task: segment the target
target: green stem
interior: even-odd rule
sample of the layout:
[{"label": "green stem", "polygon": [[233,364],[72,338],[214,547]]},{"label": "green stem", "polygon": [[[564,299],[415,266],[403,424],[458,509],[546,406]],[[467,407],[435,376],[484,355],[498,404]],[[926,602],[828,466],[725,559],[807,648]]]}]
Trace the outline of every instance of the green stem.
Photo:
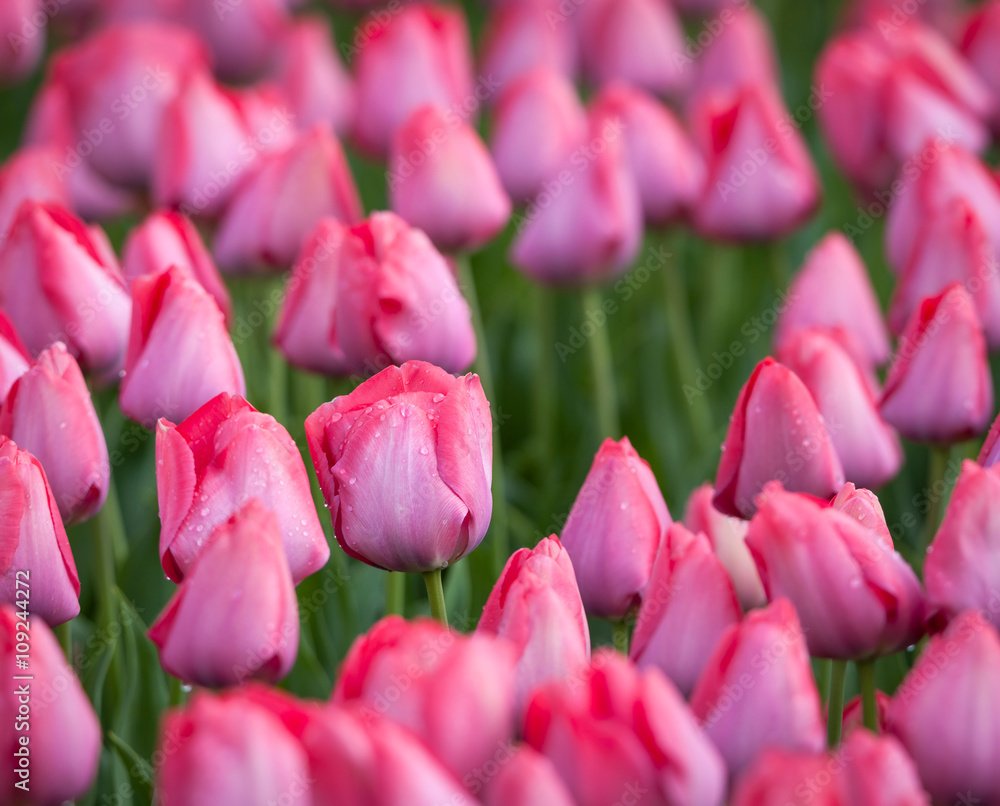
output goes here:
[{"label": "green stem", "polygon": [[170,707],[181,707],[185,705],[187,700],[187,693],[184,689],[183,681],[168,674],[168,685],[169,703]]},{"label": "green stem", "polygon": [[628,656],[629,650],[629,632],[628,623],[624,620],[620,620],[612,622],[612,639],[614,648],[623,655]]},{"label": "green stem", "polygon": [[541,284],[535,284],[535,323],[537,336],[536,355],[536,368],[534,392],[534,422],[538,463],[541,473],[541,482],[550,488],[552,479],[551,460],[555,414],[557,368],[553,359],[555,339],[554,332],[555,315],[552,290]]},{"label": "green stem", "polygon": [[[595,394],[600,438],[618,438],[620,431],[617,391],[611,347],[606,323],[595,328],[595,332],[588,340]],[[590,286],[582,293],[582,309],[585,320],[590,312],[601,311],[603,304],[602,292],[598,287]]]},{"label": "green stem", "polygon": [[935,487],[944,480],[950,455],[950,446],[936,446],[931,446],[927,488],[929,503],[922,540],[917,549],[916,561],[922,565],[928,548],[932,543],[940,522],[944,492],[940,495],[935,492]]},{"label": "green stem", "polygon": [[74,661],[73,650],[71,620],[58,625],[55,629],[56,633],[63,651],[66,656],[69,663],[72,667]]},{"label": "green stem", "polygon": [[106,501],[92,522],[95,547],[97,586],[97,597],[99,605],[99,621],[102,628],[107,628],[115,619],[118,610],[114,597],[116,582],[115,544],[124,542],[124,529],[115,482],[113,477],[110,482]]},{"label": "green stem", "polygon": [[404,573],[396,572],[388,572],[386,583],[386,615],[394,615],[405,616],[405,589],[406,578]]},{"label": "green stem", "polygon": [[875,673],[876,658],[857,662],[858,673],[862,699],[864,726],[874,733],[878,733],[878,720]]},{"label": "green stem", "polygon": [[831,685],[828,704],[827,725],[828,748],[835,748],[840,742],[842,730],[845,682],[847,667],[847,661],[834,659],[832,663]]},{"label": "green stem", "polygon": [[829,697],[831,682],[831,660],[823,658],[814,658],[817,674],[817,682],[822,704],[827,704]]},{"label": "green stem", "polygon": [[427,589],[431,612],[432,617],[446,625],[448,624],[444,594],[442,582],[442,573],[440,568],[433,571],[422,574]]}]

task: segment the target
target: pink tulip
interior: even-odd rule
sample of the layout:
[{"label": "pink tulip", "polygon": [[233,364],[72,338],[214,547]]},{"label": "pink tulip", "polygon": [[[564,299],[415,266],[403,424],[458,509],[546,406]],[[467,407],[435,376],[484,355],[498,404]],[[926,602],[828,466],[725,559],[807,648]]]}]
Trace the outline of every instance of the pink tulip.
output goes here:
[{"label": "pink tulip", "polygon": [[[864,727],[863,722],[864,716],[863,711],[864,707],[861,695],[858,695],[844,705],[842,725],[842,735],[847,736],[856,730],[860,730]],[[879,734],[885,734],[888,730],[887,713],[892,698],[880,689],[876,689],[875,695],[876,703],[876,720]]]},{"label": "pink tulip", "polygon": [[[42,0],[9,0],[0,6],[0,32],[4,45],[0,50],[0,84],[15,83],[27,77],[37,66],[43,57],[46,42],[45,29],[48,15],[43,8]],[[37,22],[38,18],[44,21],[40,27]]]},{"label": "pink tulip", "polygon": [[726,761],[730,775],[737,776],[753,762],[766,747],[817,752],[825,745],[825,732],[821,715],[819,695],[814,681],[804,634],[794,608],[788,600],[778,599],[766,608],[749,613],[741,623],[729,627],[718,643],[691,697],[691,708]]},{"label": "pink tulip", "polygon": [[451,631],[447,626],[428,619],[409,622],[391,615],[376,624],[368,633],[356,639],[344,661],[331,701],[338,704],[357,703],[366,721],[381,716],[405,726],[422,739],[435,756],[461,778],[475,773],[510,739],[513,731],[516,678],[514,649],[506,643],[484,635],[465,636]]},{"label": "pink tulip", "polygon": [[673,681],[685,697],[691,693],[720,636],[727,627],[740,621],[742,614],[735,590],[724,566],[714,553],[705,535],[692,533],[683,524],[675,523],[670,528],[659,550],[638,616],[629,656],[639,667],[656,666]]},{"label": "pink tulip", "polygon": [[329,558],[329,549],[316,513],[300,452],[286,430],[270,415],[257,411],[242,397],[219,394],[178,425],[162,420],[156,425],[157,485],[161,525],[160,552],[164,572],[176,582],[185,577],[212,532],[231,518],[251,499],[258,498],[277,515],[288,562],[295,585],[322,567]]},{"label": "pink tulip", "polygon": [[485,23],[481,48],[481,73],[489,76],[504,88],[523,75],[538,69],[548,70],[570,78],[575,72],[577,57],[577,46],[572,25],[560,24],[554,16],[560,14],[558,0],[540,0],[536,2],[520,2],[495,5]]},{"label": "pink tulip", "polygon": [[845,760],[841,757],[843,750],[836,751],[830,756],[816,752],[775,747],[763,751],[758,758],[740,777],[734,788],[732,803],[736,806],[782,806],[803,801],[807,795],[810,803],[819,806],[845,806],[834,773],[844,774]]},{"label": "pink tulip", "polygon": [[173,265],[157,274],[141,276],[132,283],[134,302],[131,333],[125,364],[125,373],[119,392],[119,406],[127,416],[149,428],[161,417],[182,420],[221,392],[243,396],[246,391],[242,367],[226,328],[224,315],[208,291],[184,270]]},{"label": "pink tulip", "polygon": [[977,459],[978,463],[985,467],[991,467],[1000,461],[1000,428],[1000,416],[994,421]]},{"label": "pink tulip", "polygon": [[[101,725],[87,696],[69,664],[55,636],[40,617],[25,618],[19,608],[6,604],[0,607],[0,666],[6,679],[11,681],[0,705],[7,720],[4,731],[4,752],[8,762],[0,773],[0,789],[5,802],[46,806],[85,797],[96,776],[102,741]],[[27,659],[28,667],[17,666],[18,659]],[[33,580],[28,580],[30,595],[34,596]],[[22,596],[26,586],[22,581]]]},{"label": "pink tulip", "polygon": [[678,121],[666,106],[643,92],[623,84],[614,83],[606,86],[592,101],[591,114],[601,121],[619,120],[623,126],[628,162],[641,199],[644,216],[648,224],[662,225],[684,215],[700,193],[704,179],[704,168],[699,155]]},{"label": "pink tulip", "polygon": [[971,299],[964,287],[954,283],[937,296],[925,299],[914,313],[897,346],[897,353],[889,370],[880,406],[883,417],[906,437],[915,440],[946,443],[967,439],[987,429],[993,406],[993,394],[984,336]]},{"label": "pink tulip", "polygon": [[746,544],[748,522],[724,514],[713,506],[714,492],[710,484],[705,484],[692,492],[687,502],[684,514],[684,525],[694,533],[703,533],[708,539],[713,550],[729,574],[742,609],[746,611],[766,604],[767,599],[753,558]]},{"label": "pink tulip", "polygon": [[748,518],[756,511],[756,496],[770,479],[780,481],[787,490],[807,493],[822,498],[832,497],[845,483],[844,471],[828,428],[809,390],[792,370],[769,357],[759,363],[740,393],[728,429],[717,473],[714,503],[724,514]]},{"label": "pink tulip", "polygon": [[0,308],[0,404],[2,404],[14,382],[28,369],[32,361],[31,356],[7,315]]},{"label": "pink tulip", "polygon": [[22,591],[26,583],[30,586],[29,610],[52,625],[62,624],[78,615],[80,585],[73,557],[61,518],[43,469],[38,460],[7,437],[0,435],[0,510],[4,515],[0,528],[0,602],[13,604],[24,599],[17,596],[18,580]]},{"label": "pink tulip", "polygon": [[996,47],[1000,40],[1000,3],[991,0],[978,6],[966,17],[957,40],[959,48],[966,59],[991,92],[994,100],[994,108],[993,125],[995,130],[1000,121],[1000,74],[994,56]]},{"label": "pink tulip", "polygon": [[41,463],[64,522],[68,524],[87,520],[101,509],[107,494],[110,477],[110,464],[105,438],[86,383],[77,363],[60,341],[40,354],[32,366],[15,381],[0,409],[0,434],[6,435],[22,449],[29,452]]},{"label": "pink tulip", "polygon": [[[891,654],[916,642],[923,633],[924,601],[919,581],[909,566],[895,550],[876,498],[865,504],[876,509],[864,521],[835,507],[826,507],[805,495],[785,492],[777,482],[765,486],[746,540],[755,558],[770,601],[785,597],[794,604],[807,638],[810,654],[822,658],[859,659]],[[851,484],[844,498],[857,494]],[[873,528],[872,521],[883,525],[879,532]]]},{"label": "pink tulip", "polygon": [[0,244],[4,242],[22,201],[31,200],[69,207],[71,203],[69,190],[56,174],[52,166],[59,160],[58,150],[50,147],[27,145],[14,152],[0,167]]},{"label": "pink tulip", "polygon": [[716,90],[736,90],[749,84],[776,89],[780,87],[780,72],[771,30],[766,18],[750,2],[744,2],[735,8],[721,11],[709,33],[718,32],[698,54],[694,93]]},{"label": "pink tulip", "polygon": [[901,7],[897,0],[853,0],[847,4],[843,14],[845,25],[852,26],[870,25],[881,31],[892,32],[911,18],[916,18],[953,39],[958,32],[959,16],[965,9],[965,3],[960,0],[924,0],[918,8]]},{"label": "pink tulip", "polygon": [[515,552],[507,562],[487,602],[477,627],[477,633],[500,636],[514,645],[519,654],[517,665],[517,703],[526,704],[530,692],[540,684],[567,676],[589,661],[591,648],[589,628],[570,556],[554,535],[544,539],[533,549],[523,548]]},{"label": "pink tulip", "polygon": [[256,270],[262,265],[280,268],[290,266],[305,239],[323,217],[330,216],[351,224],[362,216],[361,204],[343,150],[333,134],[320,125],[298,136],[291,146],[261,156],[257,169],[240,184],[219,226],[213,248],[216,259],[223,270],[240,273]]},{"label": "pink tulip", "polygon": [[932,637],[894,695],[888,716],[891,731],[900,741],[915,763],[924,787],[935,801],[951,802],[959,792],[970,802],[992,803],[1000,799],[1000,640],[996,631],[980,613],[965,610],[942,634]]},{"label": "pink tulip", "polygon": [[[496,774],[486,780],[482,801],[485,806],[576,806],[572,796],[551,761],[526,745],[521,745],[498,770]],[[479,794],[478,780],[470,788],[473,795]]]},{"label": "pink tulip", "polygon": [[821,194],[817,173],[803,138],[774,90],[748,84],[739,90],[705,92],[692,102],[692,131],[707,168],[705,185],[694,209],[693,224],[699,232],[709,237],[730,240],[762,240],[780,237],[796,228],[812,215],[819,203]]},{"label": "pink tulip", "polygon": [[621,620],[639,604],[650,578],[657,552],[671,523],[671,517],[650,466],[637,454],[626,436],[619,443],[607,438],[599,450],[569,514],[562,532],[562,542],[572,561],[587,612],[597,617]]},{"label": "pink tulip", "polygon": [[579,806],[605,806],[626,797],[640,803],[687,803],[720,806],[726,789],[724,765],[674,686],[656,669],[637,670],[618,654],[606,649],[595,654],[590,667],[565,680],[553,682],[537,689],[528,707],[523,730],[525,743],[550,758]]},{"label": "pink tulip", "polygon": [[476,374],[456,378],[428,363],[410,360],[399,367],[390,366],[349,393],[321,406],[305,421],[306,435],[312,459],[331,517],[338,542],[348,555],[388,570],[424,572],[452,565],[480,545],[492,515],[492,424],[490,408]]},{"label": "pink tulip", "polygon": [[427,104],[435,104],[461,117],[468,117],[480,102],[498,89],[494,79],[489,78],[478,86],[473,86],[471,49],[466,21],[462,9],[426,3],[405,4],[396,14],[374,14],[360,24],[366,37],[357,50],[354,66],[358,103],[354,135],[359,146],[374,156],[384,156],[395,132],[416,109]]},{"label": "pink tulip", "polygon": [[556,177],[569,154],[586,140],[589,125],[586,112],[571,81],[555,71],[541,68],[527,72],[509,83],[499,97],[495,110],[490,146],[503,185],[511,196],[519,201],[529,199],[545,189],[546,183]]},{"label": "pink tulip", "polygon": [[853,346],[852,354],[863,368],[885,364],[891,353],[888,334],[880,307],[865,266],[856,248],[842,233],[834,231],[825,236],[808,255],[788,290],[787,303],[777,322],[775,343],[778,350],[792,339],[797,331],[812,328],[820,328],[845,334]]},{"label": "pink tulip", "polygon": [[56,341],[64,341],[84,370],[107,382],[116,378],[124,362],[131,302],[113,252],[102,230],[96,227],[87,227],[63,207],[28,200],[20,207],[7,240],[0,249],[0,303],[32,353],[37,354]]}]

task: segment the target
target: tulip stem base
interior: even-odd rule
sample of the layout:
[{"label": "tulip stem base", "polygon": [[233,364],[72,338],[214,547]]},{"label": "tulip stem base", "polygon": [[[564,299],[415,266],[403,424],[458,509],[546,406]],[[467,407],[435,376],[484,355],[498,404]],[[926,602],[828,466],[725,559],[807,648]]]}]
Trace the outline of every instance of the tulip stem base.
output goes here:
[{"label": "tulip stem base", "polygon": [[915,560],[921,567],[924,562],[927,549],[932,543],[938,528],[940,520],[944,495],[940,495],[935,492],[939,484],[944,483],[950,454],[950,446],[931,446],[930,451],[930,456],[927,489],[929,493],[929,507],[927,512],[924,531]]},{"label": "tulip stem base", "polygon": [[392,615],[405,616],[406,580],[405,574],[400,572],[388,572],[386,582],[386,600],[385,609],[386,615]]},{"label": "tulip stem base", "polygon": [[[607,320],[602,325],[595,327],[595,331],[588,341],[595,394],[598,424],[601,439],[610,438],[617,439],[620,434],[617,388]],[[603,310],[603,297],[600,288],[592,286],[583,291],[582,298],[584,321],[590,321],[592,315]]]},{"label": "tulip stem base", "polygon": [[68,662],[72,667],[74,659],[73,656],[72,633],[71,621],[67,621],[55,627],[55,631]]},{"label": "tulip stem base", "polygon": [[840,742],[842,730],[846,672],[847,672],[847,661],[834,659],[831,663],[831,681],[828,704],[827,727],[828,748],[835,748]]},{"label": "tulip stem base", "polygon": [[862,700],[863,716],[863,722],[865,727],[874,733],[878,733],[878,721],[875,674],[876,658],[858,662],[857,667]]},{"label": "tulip stem base", "polygon": [[824,705],[828,702],[829,698],[831,679],[831,660],[824,658],[816,658],[814,661],[816,671],[817,685],[819,690],[821,701]]},{"label": "tulip stem base", "polygon": [[115,600],[116,573],[115,542],[124,542],[124,527],[115,483],[113,477],[110,481],[107,497],[104,504],[93,520],[93,531],[95,543],[97,590],[101,626],[107,628],[116,618],[118,607]]},{"label": "tulip stem base", "polygon": [[423,575],[429,598],[431,614],[433,618],[446,625],[448,624],[446,608],[442,580],[442,572],[440,568],[433,571],[425,573]]},{"label": "tulip stem base", "polygon": [[630,640],[628,623],[624,620],[612,622],[612,638],[614,649],[627,657],[629,652],[629,644]]}]

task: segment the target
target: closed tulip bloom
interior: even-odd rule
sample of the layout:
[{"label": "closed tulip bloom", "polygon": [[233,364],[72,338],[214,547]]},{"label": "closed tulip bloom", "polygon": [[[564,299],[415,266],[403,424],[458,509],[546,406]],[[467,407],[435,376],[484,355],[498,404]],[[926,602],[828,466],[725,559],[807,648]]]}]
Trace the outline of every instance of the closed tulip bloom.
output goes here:
[{"label": "closed tulip bloom", "polygon": [[895,432],[881,417],[875,392],[870,387],[866,374],[834,337],[819,330],[802,330],[787,340],[777,353],[778,360],[795,373],[810,392],[825,423],[847,479],[863,487],[878,487],[892,479],[899,471],[903,461],[902,450]]},{"label": "closed tulip bloom", "polygon": [[[513,734],[516,689],[515,652],[506,642],[484,635],[465,636],[451,631],[447,626],[428,619],[409,622],[391,615],[376,624],[369,632],[355,640],[344,661],[331,700],[338,704],[356,703],[367,721],[379,715],[405,726],[422,739],[432,753],[462,779],[481,768]],[[403,691],[399,680],[410,682]]]},{"label": "closed tulip bloom", "polygon": [[288,562],[295,585],[322,567],[329,558],[329,549],[313,504],[308,477],[298,449],[286,430],[270,415],[255,410],[244,398],[223,393],[212,399],[177,426],[163,419],[156,425],[157,487],[161,525],[160,553],[164,571],[173,581],[180,581],[189,570],[212,532],[236,514],[249,500],[258,498],[277,515]]},{"label": "closed tulip bloom", "polygon": [[884,735],[878,736],[862,728],[848,734],[843,744],[844,754],[848,759],[848,775],[840,782],[845,792],[844,803],[859,806],[929,806],[930,800],[920,780],[915,764],[903,747],[894,737]]},{"label": "closed tulip bloom", "polygon": [[474,129],[462,120],[434,105],[417,108],[393,135],[389,155],[389,198],[392,209],[408,222],[426,233],[438,248],[447,251],[474,251],[489,241],[504,227],[511,213],[511,202],[502,185],[489,152]]},{"label": "closed tulip bloom", "polygon": [[785,492],[777,482],[766,485],[756,514],[751,522],[747,542],[757,562],[769,599],[788,598],[795,606],[813,656],[843,659],[863,659],[894,653],[914,643],[923,634],[924,601],[919,582],[909,565],[894,549],[887,527],[877,531],[872,528],[872,521],[884,523],[880,509],[863,520],[836,507],[827,507],[804,495]]},{"label": "closed tulip bloom", "polygon": [[60,341],[39,355],[33,365],[14,383],[0,409],[0,433],[9,437],[23,450],[30,452],[42,465],[63,521],[68,524],[86,520],[96,514],[103,504],[109,487],[110,465],[104,434],[84,378],[77,363]]},{"label": "closed tulip bloom", "polygon": [[[37,66],[41,60],[45,49],[45,41],[44,28],[40,29],[31,21],[39,17],[47,21],[48,14],[42,11],[43,6],[40,0],[11,0],[0,7],[0,35],[7,44],[0,51],[0,84],[13,84],[28,76]],[[31,32],[31,36],[25,36],[25,32]]]},{"label": "closed tulip bloom", "polygon": [[994,100],[994,109],[993,124],[995,131],[1000,121],[1000,102],[1000,74],[994,57],[995,49],[1000,39],[1000,3],[991,0],[975,8],[965,19],[957,40],[959,48],[966,59],[992,93]]},{"label": "closed tulip bloom", "polygon": [[[563,782],[551,761],[525,744],[515,750],[509,760],[500,766],[497,774],[487,779],[481,799],[484,806],[574,806],[574,801],[567,786]],[[471,788],[473,796],[480,794],[477,780]]]},{"label": "closed tulip bloom", "polygon": [[522,548],[515,552],[507,562],[487,602],[477,627],[478,634],[498,635],[512,643],[519,653],[517,668],[517,702],[524,705],[531,691],[540,684],[566,676],[589,661],[591,648],[589,628],[570,556],[554,535],[544,539],[533,549]]},{"label": "closed tulip bloom", "polygon": [[36,355],[55,341],[63,340],[84,369],[102,381],[115,380],[124,362],[131,302],[119,268],[103,231],[96,227],[87,227],[63,207],[29,200],[21,205],[7,240],[0,248],[0,303],[30,351]]},{"label": "closed tulip bloom", "polygon": [[574,74],[577,60],[577,46],[572,25],[552,24],[552,14],[559,14],[557,0],[539,0],[539,2],[520,2],[494,5],[484,26],[481,56],[481,73],[492,77],[501,87],[505,87],[512,81],[534,70],[545,69],[569,77]]},{"label": "closed tulip bloom", "polygon": [[937,296],[925,299],[914,313],[897,346],[897,352],[888,373],[880,405],[883,417],[909,439],[947,444],[969,438],[986,429],[993,408],[993,393],[984,335],[969,293],[960,285],[954,283]]},{"label": "closed tulip bloom", "polygon": [[508,193],[518,201],[529,199],[544,189],[546,182],[554,179],[570,153],[585,141],[589,127],[587,115],[573,84],[566,76],[549,69],[539,68],[528,72],[509,83],[499,97],[495,108],[490,147],[499,175]]},{"label": "closed tulip bloom", "polygon": [[0,308],[0,405],[4,400],[11,386],[29,367],[32,361],[31,356],[7,315]]},{"label": "closed tulip bloom", "polygon": [[224,271],[244,273],[268,267],[279,268],[290,266],[305,239],[323,217],[330,216],[351,224],[362,216],[361,203],[342,148],[334,135],[321,125],[303,133],[287,148],[261,155],[259,167],[241,183],[220,223],[213,246],[216,259]]},{"label": "closed tulip bloom", "polygon": [[125,374],[119,390],[119,406],[127,416],[149,428],[161,417],[183,420],[221,392],[245,396],[246,390],[242,367],[226,328],[225,317],[215,301],[199,282],[178,267],[173,266],[157,274],[141,276],[132,283],[134,302],[131,333],[125,364]]},{"label": "closed tulip bloom", "polygon": [[305,421],[306,435],[312,460],[332,519],[337,540],[347,554],[375,566],[395,571],[425,572],[452,565],[480,545],[492,516],[492,418],[478,376],[471,374],[457,378],[426,362],[410,361],[397,368],[390,366],[349,393],[321,406]]},{"label": "closed tulip bloom", "polygon": [[785,305],[780,312],[776,328],[775,343],[778,350],[792,339],[797,331],[812,328],[835,330],[847,335],[854,347],[852,353],[863,367],[874,367],[884,364],[891,355],[889,337],[880,306],[865,266],[856,248],[842,233],[834,231],[826,235],[810,252],[790,285]]},{"label": "closed tulip bloom", "polygon": [[817,752],[825,746],[825,733],[818,691],[812,674],[805,636],[792,604],[787,599],[778,599],[766,608],[749,612],[742,622],[727,628],[712,654],[690,700],[692,710],[723,757],[731,776],[737,776],[753,762],[766,747],[776,747]]},{"label": "closed tulip bloom", "polygon": [[684,514],[684,525],[694,533],[702,533],[708,538],[713,550],[729,574],[741,606],[744,611],[765,605],[767,600],[755,563],[746,542],[748,522],[722,513],[713,504],[714,492],[710,484],[704,484],[692,492],[687,502]]},{"label": "closed tulip bloom", "polygon": [[161,724],[158,752],[164,760],[156,769],[156,789],[160,806],[261,806],[280,802],[289,806],[311,806],[310,775],[307,755],[300,743],[285,729],[277,716],[243,697],[217,697],[206,691],[198,691],[186,707],[167,712]]},{"label": "closed tulip bloom", "polygon": [[717,473],[714,504],[722,513],[749,519],[756,510],[756,496],[770,480],[779,480],[787,490],[807,493],[822,498],[830,498],[845,484],[844,470],[825,421],[808,389],[792,370],[769,357],[759,363],[740,393],[728,429]]},{"label": "closed tulip bloom", "polygon": [[809,797],[809,803],[818,806],[845,806],[834,773],[844,774],[843,750],[836,751],[830,756],[821,753],[775,747],[765,750],[754,763],[747,768],[735,784],[732,802],[734,806],[785,806],[803,801],[806,793]]},{"label": "closed tulip bloom", "polygon": [[685,214],[701,191],[704,179],[704,166],[693,144],[669,108],[651,96],[626,84],[615,83],[605,86],[592,102],[590,113],[600,120],[620,120],[625,138],[627,159],[640,194],[645,221],[653,225],[663,225]]},{"label": "closed tulip bloom", "polygon": [[215,300],[229,322],[232,317],[232,305],[228,290],[203,242],[197,229],[188,218],[174,211],[161,210],[151,213],[142,223],[131,231],[126,238],[123,250],[122,266],[126,280],[130,283],[139,277],[157,274],[171,266],[176,266],[198,281]]},{"label": "closed tulip bloom", "polygon": [[23,588],[26,579],[30,584],[30,612],[41,617],[52,626],[68,621],[78,615],[80,585],[74,560],[60,515],[43,469],[38,460],[5,436],[0,435],[0,510],[3,514],[0,536],[0,602],[15,603],[18,578]]},{"label": "closed tulip bloom", "polygon": [[[31,682],[10,687],[0,706],[7,721],[4,731],[4,751],[10,761],[0,775],[4,801],[46,806],[85,797],[95,778],[101,753],[102,731],[96,713],[53,633],[41,618],[21,619],[20,610],[6,603],[0,607],[0,664],[7,679],[30,675]],[[29,672],[16,666],[16,646],[18,642],[30,644]],[[26,700],[16,689],[23,684],[28,694]],[[26,705],[29,718],[20,719]],[[19,764],[20,758],[28,758],[25,767]]]},{"label": "closed tulip bloom", "polygon": [[434,104],[462,116],[475,91],[495,92],[497,88],[488,83],[477,89],[473,84],[471,48],[466,20],[460,8],[424,3],[406,4],[398,13],[390,15],[373,15],[361,22],[361,29],[368,35],[353,59],[358,101],[354,137],[360,147],[374,156],[381,156],[387,153],[393,134],[418,107]]},{"label": "closed tulip bloom", "polygon": [[735,89],[748,84],[776,88],[780,86],[780,73],[770,26],[763,14],[748,2],[731,10],[718,28],[719,32],[698,55],[695,92],[717,89]]},{"label": "closed tulip bloom", "polygon": [[915,763],[924,787],[935,801],[948,802],[960,792],[973,802],[992,803],[1000,799],[1000,640],[994,627],[977,611],[964,611],[942,634],[932,637],[897,690],[888,714],[891,732],[897,737]]},{"label": "closed tulip bloom", "polygon": [[72,206],[69,190],[52,167],[61,158],[57,149],[38,145],[26,145],[14,152],[0,167],[0,243],[4,241],[23,200],[32,200],[52,203],[68,207]]},{"label": "closed tulip bloom", "polygon": [[638,605],[649,581],[657,551],[672,521],[667,507],[651,469],[625,437],[619,442],[607,438],[599,450],[569,514],[562,532],[562,542],[572,561],[587,613],[601,618],[622,619]]},{"label": "closed tulip bloom", "polygon": [[726,628],[740,621],[742,613],[732,582],[705,535],[692,533],[683,524],[675,523],[670,528],[658,553],[638,616],[629,656],[640,667],[655,666],[665,673],[685,697],[691,693],[719,638]]},{"label": "closed tulip bloom", "polygon": [[723,802],[726,786],[724,765],[674,686],[656,669],[638,670],[616,652],[606,649],[596,652],[589,668],[566,680],[552,682],[536,690],[524,720],[524,742],[550,759],[580,806],[605,806],[625,796],[650,804],[700,804],[718,806]]},{"label": "closed tulip bloom", "polygon": [[173,676],[193,684],[208,687],[234,686],[253,678],[276,682],[287,675],[295,662],[299,638],[298,606],[277,516],[258,499],[251,499],[226,523],[217,527],[203,546],[173,598],[149,630],[149,637],[159,649],[161,665]]}]

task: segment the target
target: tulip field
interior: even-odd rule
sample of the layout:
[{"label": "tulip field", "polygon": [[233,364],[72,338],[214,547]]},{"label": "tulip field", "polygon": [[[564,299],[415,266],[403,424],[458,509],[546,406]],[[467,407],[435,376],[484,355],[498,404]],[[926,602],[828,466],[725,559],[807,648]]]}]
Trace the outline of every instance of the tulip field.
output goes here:
[{"label": "tulip field", "polygon": [[1000,430],[994,381],[1000,371],[999,0],[0,0],[0,806],[1000,806]]}]

